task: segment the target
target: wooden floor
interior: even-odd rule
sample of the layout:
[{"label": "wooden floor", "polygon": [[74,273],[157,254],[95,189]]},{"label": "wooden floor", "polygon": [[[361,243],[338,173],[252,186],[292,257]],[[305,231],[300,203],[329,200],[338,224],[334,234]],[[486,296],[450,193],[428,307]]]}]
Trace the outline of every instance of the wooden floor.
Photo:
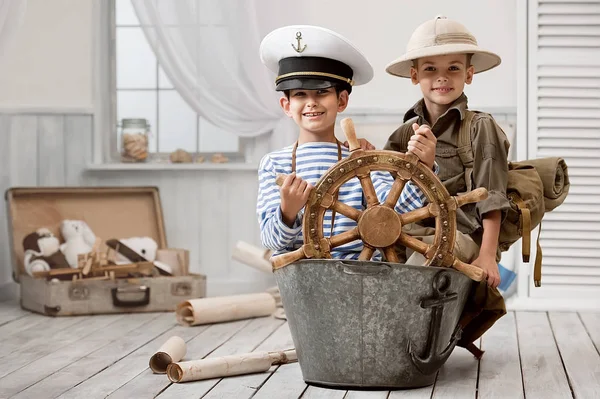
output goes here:
[{"label": "wooden floor", "polygon": [[178,327],[173,313],[164,313],[56,318],[46,317],[21,310],[16,302],[1,302],[0,310],[0,398],[153,398],[301,398],[531,398],[600,398],[600,313],[563,313],[525,312],[509,313],[484,335],[481,345],[486,352],[480,363],[462,348],[457,348],[438,374],[435,385],[422,389],[398,391],[344,391],[318,388],[304,384],[298,363],[273,368],[267,373],[179,384],[171,384],[165,375],[154,375],[148,368],[149,357],[171,336],[176,335],[187,341],[187,359],[195,359],[261,350],[287,349],[293,347],[287,323],[270,317],[197,327]]}]

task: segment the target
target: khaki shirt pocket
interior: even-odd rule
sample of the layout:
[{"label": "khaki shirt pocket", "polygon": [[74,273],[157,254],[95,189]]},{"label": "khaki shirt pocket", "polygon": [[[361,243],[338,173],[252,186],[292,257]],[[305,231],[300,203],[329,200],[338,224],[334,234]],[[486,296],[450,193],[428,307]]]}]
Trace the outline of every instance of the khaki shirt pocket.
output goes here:
[{"label": "khaki shirt pocket", "polygon": [[439,166],[439,172],[438,176],[442,182],[443,182],[453,177],[455,177],[463,173],[464,169],[461,161],[456,147],[449,147],[441,148],[437,147],[436,150],[436,161]]}]

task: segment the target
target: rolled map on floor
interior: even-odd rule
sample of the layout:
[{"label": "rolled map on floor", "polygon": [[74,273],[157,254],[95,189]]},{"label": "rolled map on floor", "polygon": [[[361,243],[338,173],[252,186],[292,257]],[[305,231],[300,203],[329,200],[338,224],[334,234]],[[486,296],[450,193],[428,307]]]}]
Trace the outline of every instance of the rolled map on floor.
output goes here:
[{"label": "rolled map on floor", "polygon": [[149,366],[154,373],[161,374],[166,373],[167,366],[172,363],[180,361],[185,356],[186,350],[186,343],[181,337],[173,336],[168,339],[150,359]]},{"label": "rolled map on floor", "polygon": [[194,299],[182,302],[178,306],[176,310],[177,321],[182,325],[189,326],[239,320],[249,318],[267,316],[271,315],[276,309],[276,302],[272,294],[266,293],[260,293],[228,296]]},{"label": "rolled map on floor", "polygon": [[167,375],[170,381],[175,382],[183,382],[225,377],[246,374],[262,372],[268,371],[271,366],[290,363],[298,361],[295,349],[290,350],[269,352],[256,352],[197,360],[188,361],[176,363],[171,363],[167,368]]}]

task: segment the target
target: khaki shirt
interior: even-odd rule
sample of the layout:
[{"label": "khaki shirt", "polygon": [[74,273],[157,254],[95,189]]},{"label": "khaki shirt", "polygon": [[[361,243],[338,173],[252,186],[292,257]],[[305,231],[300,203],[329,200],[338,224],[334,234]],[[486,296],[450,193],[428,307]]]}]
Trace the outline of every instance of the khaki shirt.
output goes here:
[{"label": "khaki shirt", "polygon": [[[492,116],[486,113],[477,112],[473,119],[471,130],[471,139],[474,156],[472,188],[485,187],[488,191],[488,198],[475,204],[467,204],[457,211],[457,227],[461,232],[472,235],[476,242],[480,245],[482,230],[482,217],[485,213],[496,210],[502,211],[502,221],[506,215],[506,211],[511,207],[506,195],[508,172],[507,156],[510,144],[505,134],[495,121]],[[384,149],[406,152],[406,141],[401,139],[403,129],[409,129],[413,122],[412,118],[417,118],[416,123],[432,126],[432,131],[437,138],[436,159],[440,169],[438,176],[452,196],[465,192],[466,188],[464,168],[457,151],[460,123],[464,118],[467,107],[467,98],[463,93],[438,120],[433,126],[425,118],[425,105],[423,99],[416,103],[404,116],[405,123],[390,136]]]}]

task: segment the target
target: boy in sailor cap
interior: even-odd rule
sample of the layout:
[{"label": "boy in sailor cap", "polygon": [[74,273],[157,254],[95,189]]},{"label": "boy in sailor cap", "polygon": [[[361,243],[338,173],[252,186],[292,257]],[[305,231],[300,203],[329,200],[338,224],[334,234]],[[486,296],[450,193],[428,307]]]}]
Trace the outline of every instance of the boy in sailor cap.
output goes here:
[{"label": "boy in sailor cap", "polygon": [[[284,93],[279,102],[285,114],[294,120],[299,128],[299,136],[295,144],[268,154],[261,160],[259,170],[259,187],[257,208],[262,244],[273,251],[275,255],[297,249],[303,244],[302,223],[303,208],[314,185],[329,168],[343,158],[349,155],[349,151],[335,138],[334,129],[337,114],[346,109],[353,86],[367,83],[373,78],[373,69],[367,60],[347,39],[332,31],[321,27],[298,25],[278,28],[263,39],[260,48],[261,61],[276,74],[276,90]],[[339,189],[338,200],[357,209],[364,209],[362,188],[358,179],[351,179]],[[422,207],[425,201],[424,195],[415,185],[407,183],[396,206],[396,210],[401,213]],[[356,222],[340,214],[332,214],[329,210],[324,217],[324,233],[326,237],[339,234],[356,226]],[[384,201],[394,180],[387,172],[373,172],[371,176],[380,201]],[[363,247],[362,241],[358,240],[336,248],[331,252],[332,258],[357,259]],[[435,142],[423,150],[421,159],[433,168]],[[276,184],[276,177],[279,173],[288,175],[280,188]],[[362,142],[362,146],[368,149],[373,147]],[[375,259],[380,259],[380,254],[376,252]]]}]

